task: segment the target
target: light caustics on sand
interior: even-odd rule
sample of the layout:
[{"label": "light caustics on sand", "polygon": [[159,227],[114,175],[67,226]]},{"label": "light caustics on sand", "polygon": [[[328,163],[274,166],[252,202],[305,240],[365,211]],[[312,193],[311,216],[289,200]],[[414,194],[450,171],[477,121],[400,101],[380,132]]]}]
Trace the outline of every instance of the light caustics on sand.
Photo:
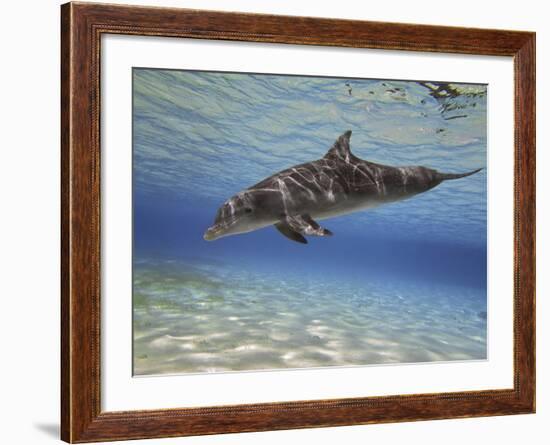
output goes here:
[{"label": "light caustics on sand", "polygon": [[486,352],[486,311],[478,291],[446,286],[413,286],[370,284],[331,285],[320,280],[300,280],[298,276],[287,279],[194,261],[193,265],[179,261],[165,263],[148,260],[137,264],[134,303],[134,373],[138,375],[316,367],[484,359]]}]

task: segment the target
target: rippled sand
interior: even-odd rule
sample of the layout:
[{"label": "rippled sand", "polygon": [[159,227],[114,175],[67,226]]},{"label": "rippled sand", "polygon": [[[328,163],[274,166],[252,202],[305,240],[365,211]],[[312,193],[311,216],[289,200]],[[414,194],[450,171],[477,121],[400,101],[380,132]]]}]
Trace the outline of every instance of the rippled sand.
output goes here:
[{"label": "rippled sand", "polygon": [[201,261],[189,263],[174,261],[157,262],[141,260],[136,262],[134,274],[134,375],[143,375],[360,365],[482,359],[486,358],[486,316],[485,295],[473,289],[441,286],[429,288],[406,284],[395,285],[366,283],[324,282],[319,279],[281,278]]}]

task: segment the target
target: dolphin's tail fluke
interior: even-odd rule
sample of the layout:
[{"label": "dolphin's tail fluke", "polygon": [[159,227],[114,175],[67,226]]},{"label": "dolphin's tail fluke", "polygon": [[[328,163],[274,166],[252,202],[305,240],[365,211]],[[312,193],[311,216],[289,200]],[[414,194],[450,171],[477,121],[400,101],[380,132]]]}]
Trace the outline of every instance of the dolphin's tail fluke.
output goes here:
[{"label": "dolphin's tail fluke", "polygon": [[469,176],[474,174],[482,170],[484,168],[480,168],[469,172],[456,174],[452,173],[437,173],[438,177],[441,181],[457,179]]}]

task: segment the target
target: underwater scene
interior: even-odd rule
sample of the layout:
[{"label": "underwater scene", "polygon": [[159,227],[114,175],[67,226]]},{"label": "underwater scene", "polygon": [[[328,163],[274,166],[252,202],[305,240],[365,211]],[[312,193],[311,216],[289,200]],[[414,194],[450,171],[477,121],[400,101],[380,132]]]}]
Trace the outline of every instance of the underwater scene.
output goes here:
[{"label": "underwater scene", "polygon": [[340,78],[133,68],[133,372],[134,376],[458,361],[487,359],[487,85],[437,81]]}]

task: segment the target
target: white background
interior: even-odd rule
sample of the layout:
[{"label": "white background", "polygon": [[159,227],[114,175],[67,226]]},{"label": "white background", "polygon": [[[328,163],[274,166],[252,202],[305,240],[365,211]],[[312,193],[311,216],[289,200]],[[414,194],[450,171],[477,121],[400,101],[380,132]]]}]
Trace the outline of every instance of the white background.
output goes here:
[{"label": "white background", "polygon": [[[0,71],[0,145],[3,155],[0,174],[0,185],[2,204],[0,243],[2,265],[1,295],[3,302],[1,329],[2,385],[2,442],[13,444],[24,443],[40,444],[55,441],[58,434],[59,392],[59,72],[59,2],[47,0],[8,2],[2,8],[2,65]],[[261,2],[240,0],[152,1],[132,3],[301,15],[308,15],[402,22],[534,30],[538,32],[538,166],[538,300],[537,305],[538,327],[538,404],[536,415],[410,423],[159,440],[147,443],[214,444],[268,444],[313,442],[318,443],[392,443],[453,444],[489,442],[503,444],[525,441],[535,444],[546,443],[550,413],[549,349],[550,323],[544,323],[550,311],[544,297],[548,293],[550,281],[542,272],[549,266],[550,235],[541,228],[549,215],[548,199],[544,199],[542,191],[550,186],[549,176],[543,174],[543,166],[550,164],[549,151],[540,149],[549,145],[548,126],[539,125],[550,118],[543,110],[546,100],[550,99],[548,86],[543,77],[548,72],[550,35],[544,3],[531,0],[508,2],[462,1],[458,3],[427,1],[360,2],[352,0],[325,3],[294,0],[265,0]]]}]

